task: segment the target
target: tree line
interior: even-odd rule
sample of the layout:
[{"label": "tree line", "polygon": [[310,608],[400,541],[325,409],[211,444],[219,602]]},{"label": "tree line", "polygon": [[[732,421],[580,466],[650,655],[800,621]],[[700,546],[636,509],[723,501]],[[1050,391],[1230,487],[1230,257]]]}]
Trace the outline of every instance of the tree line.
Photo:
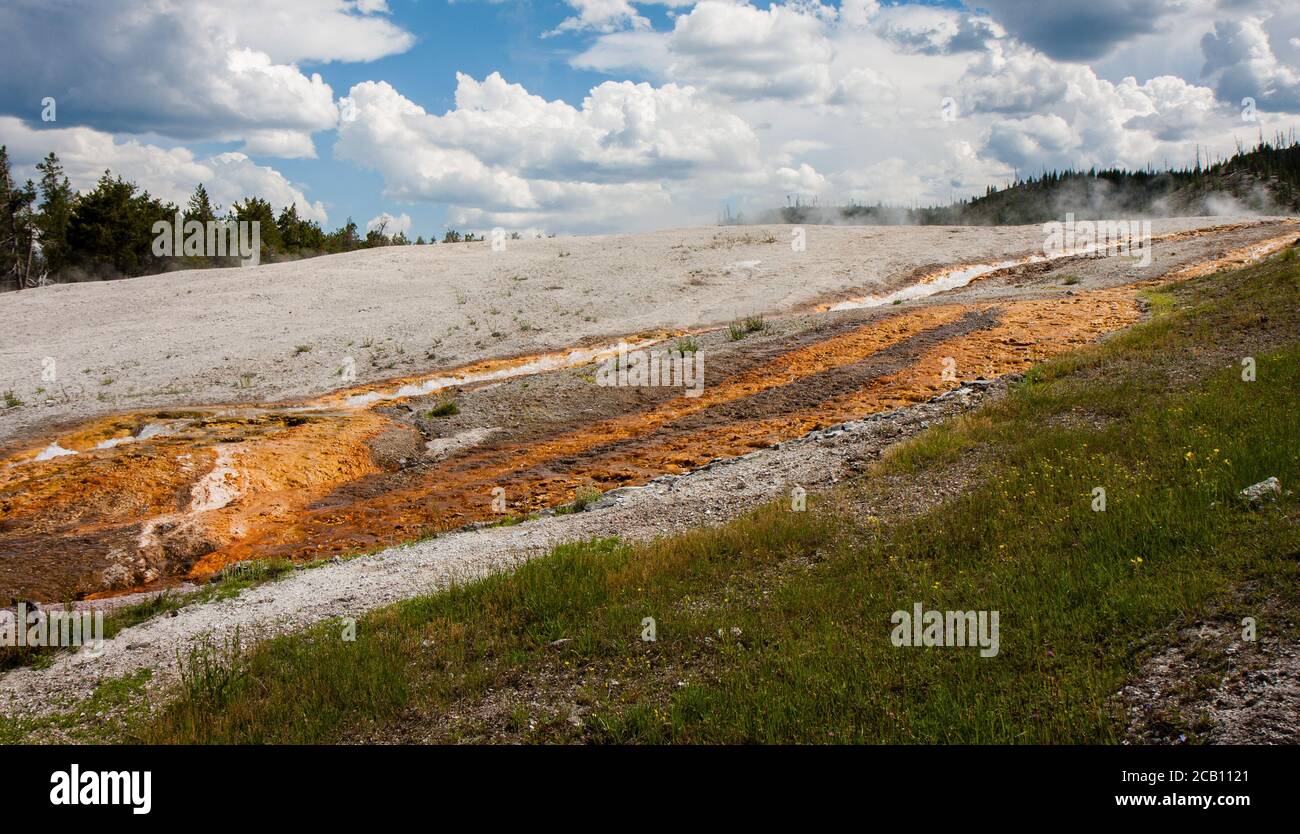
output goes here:
[{"label": "tree line", "polygon": [[[40,182],[15,183],[6,146],[0,146],[0,290],[11,290],[72,281],[115,279],[180,269],[236,265],[238,259],[194,256],[160,257],[153,254],[154,224],[159,221],[174,222],[179,210],[184,221],[259,221],[262,262],[281,261],[390,245],[425,245],[422,235],[411,242],[403,231],[387,235],[386,224],[362,234],[350,216],[340,228],[327,233],[318,222],[302,217],[294,205],[283,206],[277,214],[269,201],[254,195],[233,203],[225,212],[212,201],[203,183],[198,184],[182,210],[106,170],[92,189],[81,194],[73,189],[57,156],[51,151],[37,167]],[[442,239],[448,243],[484,239],[450,229]]]},{"label": "tree line", "polygon": [[1035,176],[1019,177],[1002,187],[988,186],[983,196],[955,201],[947,205],[920,208],[856,203],[826,208],[798,201],[793,205],[767,213],[757,222],[862,224],[867,225],[1026,225],[1058,220],[1068,211],[1082,217],[1119,216],[1169,216],[1225,213],[1230,210],[1285,214],[1300,212],[1300,143],[1293,134],[1266,141],[1261,136],[1256,146],[1249,149],[1239,145],[1232,157],[1211,161],[1197,153],[1196,160],[1179,169],[1130,169],[1046,170]]}]

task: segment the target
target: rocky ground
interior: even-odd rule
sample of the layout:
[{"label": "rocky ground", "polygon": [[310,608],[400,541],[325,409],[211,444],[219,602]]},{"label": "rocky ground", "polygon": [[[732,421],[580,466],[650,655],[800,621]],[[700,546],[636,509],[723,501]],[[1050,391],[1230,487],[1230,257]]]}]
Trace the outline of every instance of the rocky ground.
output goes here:
[{"label": "rocky ground", "polygon": [[[881,412],[883,398],[850,418],[766,448],[736,433],[737,421],[775,419],[860,392],[916,366],[944,345],[1004,325],[1001,303],[1043,301],[1070,305],[1076,297],[1178,273],[1293,233],[1294,226],[1278,222],[1247,223],[1204,235],[1177,234],[1204,221],[1171,222],[1149,268],[1135,268],[1116,258],[1075,258],[1002,270],[957,290],[896,305],[825,312],[824,307],[905,286],[932,266],[928,259],[993,258],[997,247],[1029,246],[1031,232],[957,229],[892,230],[907,246],[887,247],[888,232],[877,229],[825,230],[837,244],[783,282],[750,264],[739,278],[727,269],[728,258],[743,259],[754,246],[786,259],[789,245],[726,236],[769,234],[755,229],[658,233],[639,244],[680,252],[683,286],[631,300],[626,275],[616,296],[600,301],[629,312],[615,321],[549,320],[540,334],[518,329],[511,338],[481,348],[483,356],[573,344],[595,334],[631,335],[651,326],[691,329],[760,309],[791,311],[769,317],[762,331],[734,344],[719,330],[697,334],[703,349],[726,369],[717,381],[741,387],[747,396],[735,406],[720,399],[709,421],[676,420],[664,431],[609,445],[583,443],[551,455],[533,494],[521,502],[512,495],[512,511],[542,510],[540,517],[510,526],[469,527],[375,553],[291,572],[286,578],[247,590],[234,599],[192,605],[121,632],[97,655],[60,655],[49,667],[14,670],[0,679],[0,712],[12,716],[48,714],[91,694],[99,682],[146,669],[155,670],[149,688],[159,690],[175,680],[177,656],[193,640],[239,631],[246,640],[282,633],[330,618],[354,616],[386,604],[508,568],[566,541],[606,535],[643,540],[725,520],[800,486],[815,492],[859,471],[885,448],[1002,391],[1007,367],[984,374],[977,363],[964,361],[960,376],[933,389],[945,394]],[[588,367],[469,387],[458,393],[459,413],[440,417],[429,414],[446,398],[445,392],[380,405],[372,412],[384,429],[366,434],[362,448],[369,461],[362,491],[329,487],[313,498],[313,508],[338,506],[342,500],[381,498],[412,480],[488,466],[597,423],[671,407],[676,391],[608,389],[593,397]],[[224,362],[187,341],[196,327],[251,326],[237,311],[241,299],[268,302],[240,274],[210,277],[231,282],[206,303],[226,306],[213,320],[180,301],[181,319],[193,312],[189,325],[156,333],[126,351],[166,349],[187,355],[188,371],[163,371],[143,364],[115,366],[141,369],[140,385],[164,384],[167,373],[193,373],[199,387],[147,395],[138,403],[195,404],[227,397],[220,374],[198,368],[205,362]],[[341,320],[314,306],[305,328],[287,324],[285,337],[239,344],[265,385],[250,392],[260,397],[317,393],[335,386],[327,373],[314,381],[288,371],[292,342],[331,331],[330,321],[366,319],[367,311],[344,306]],[[555,515],[547,482],[572,490],[563,466],[623,467],[629,459],[639,463],[626,488],[604,482],[606,493],[583,512]],[[940,317],[900,348],[871,349],[861,360],[839,368],[817,350],[902,316]],[[95,397],[93,403],[72,397],[1,418],[10,437],[27,436],[48,422],[120,407],[121,399]],[[613,250],[626,266],[648,252],[617,238],[576,243],[570,253],[557,241],[530,242],[531,256],[560,259],[584,252],[599,265]],[[478,265],[507,283],[442,306],[452,311],[440,326],[477,315],[462,309],[472,303],[492,307],[541,275]],[[748,374],[806,348],[811,359],[831,362],[806,379],[797,375],[771,390],[750,386]],[[864,509],[878,515],[924,509],[962,489],[962,478],[946,484],[909,484],[901,507]],[[1294,673],[1294,647],[1278,647],[1223,685],[1248,691],[1249,675]],[[389,348],[388,356],[404,356],[401,368],[377,362],[364,368],[363,381],[441,365],[439,349],[432,356]],[[466,268],[493,254],[428,247],[436,253],[353,253],[373,258],[451,258]],[[272,298],[291,291],[312,307],[313,277],[289,271]],[[1032,355],[1035,327],[1026,325],[1023,334],[1004,337],[998,349],[1021,358]],[[175,274],[145,280],[142,291],[189,295]],[[903,253],[870,268],[884,277],[868,279],[856,259],[895,250]],[[656,457],[667,444],[681,441],[686,451],[671,466]],[[137,306],[121,299],[103,313],[129,322]],[[52,308],[28,316],[54,327],[71,314]],[[607,292],[607,282],[581,268],[587,295]],[[461,350],[475,328],[460,322],[447,335]],[[418,279],[392,264],[412,294],[421,292]],[[75,332],[60,343],[77,352],[85,349]],[[113,294],[122,290],[73,287],[54,290]],[[320,363],[314,347],[300,354],[304,362]],[[1232,697],[1227,697],[1223,727],[1231,726]],[[23,363],[7,350],[8,373]],[[550,290],[542,287],[529,303],[536,307]],[[708,434],[721,424],[731,437]],[[938,369],[925,367],[929,387]],[[397,303],[385,313],[407,314]],[[174,487],[188,495],[188,481]],[[277,266],[307,269],[308,263]],[[87,304],[72,305],[89,316]],[[1098,319],[1096,335],[1108,328]]]},{"label": "rocky ground", "polygon": [[[581,513],[543,517],[518,524],[462,531],[317,568],[297,570],[286,578],[244,591],[238,598],[182,608],[173,616],[156,618],[124,631],[106,643],[98,657],[83,653],[62,655],[46,669],[16,669],[0,680],[0,712],[10,716],[41,715],[89,696],[99,682],[148,668],[154,670],[150,688],[161,689],[175,681],[178,654],[188,643],[208,635],[229,636],[238,628],[243,639],[262,639],[331,618],[357,616],[373,608],[503,570],[564,542],[615,535],[636,541],[726,521],[773,497],[789,496],[796,485],[813,492],[837,483],[879,456],[884,449],[1005,389],[1006,380],[962,386],[931,402],[832,427],[776,447],[709,464],[688,474],[663,476],[646,485],[608,493]],[[914,506],[890,508],[895,512],[920,511],[951,493],[952,484],[916,484]]]},{"label": "rocky ground", "polygon": [[[22,405],[0,409],[0,446],[69,421],[130,409],[276,400],[316,395],[342,386],[340,370],[348,359],[361,383],[499,357],[541,352],[657,329],[687,329],[724,323],[749,314],[786,311],[822,298],[884,292],[906,285],[918,274],[943,265],[997,261],[1043,251],[1042,227],[808,227],[805,250],[793,251],[790,226],[681,228],[644,234],[511,241],[498,253],[487,242],[386,248],[256,267],[175,272],[120,281],[69,284],[0,295],[0,319],[6,323],[0,349],[0,390],[10,391]],[[1155,235],[1239,222],[1231,217],[1153,220]]]}]

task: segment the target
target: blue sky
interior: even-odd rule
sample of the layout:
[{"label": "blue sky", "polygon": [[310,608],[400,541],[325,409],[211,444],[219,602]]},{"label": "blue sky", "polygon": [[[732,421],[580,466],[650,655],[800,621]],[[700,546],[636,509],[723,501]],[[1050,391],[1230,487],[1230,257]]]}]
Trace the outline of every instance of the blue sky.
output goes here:
[{"label": "blue sky", "polygon": [[[754,212],[792,199],[927,204],[973,194],[1042,167],[1182,164],[1200,147],[1227,154],[1237,142],[1291,128],[1300,109],[1300,7],[1285,0],[1103,0],[1074,4],[1022,0],[928,3],[707,0],[459,0],[223,0],[8,0],[0,9],[0,137],[23,177],[47,150],[57,151],[80,189],[107,167],[168,199],[182,199],[199,179],[225,204],[251,193],[298,208],[333,229],[352,216],[362,227],[384,216],[411,235],[440,236],[445,228],[605,232],[713,222],[721,208]],[[43,121],[41,101],[55,99],[58,117]]]},{"label": "blue sky", "polygon": [[[477,0],[449,3],[444,0],[391,0],[392,18],[418,39],[410,51],[363,64],[305,63],[303,69],[320,72],[336,91],[345,91],[361,81],[385,79],[430,111],[441,112],[453,107],[457,71],[480,78],[496,71],[511,80],[526,80],[529,91],[546,98],[578,103],[592,87],[608,79],[604,74],[571,67],[565,56],[579,52],[583,38],[570,33],[543,40],[542,36],[570,16],[571,8],[560,2],[489,3]],[[350,166],[337,166],[330,161],[333,137],[324,134],[319,141],[320,160],[295,160],[278,166],[292,179],[315,183],[312,196],[324,200],[341,224],[349,212],[360,224],[386,210],[397,211],[379,196],[384,184],[380,175]],[[423,215],[416,231],[426,236],[442,232],[443,207],[434,205]],[[663,10],[653,10],[652,17],[664,18]],[[212,149],[234,149],[236,143]]]}]

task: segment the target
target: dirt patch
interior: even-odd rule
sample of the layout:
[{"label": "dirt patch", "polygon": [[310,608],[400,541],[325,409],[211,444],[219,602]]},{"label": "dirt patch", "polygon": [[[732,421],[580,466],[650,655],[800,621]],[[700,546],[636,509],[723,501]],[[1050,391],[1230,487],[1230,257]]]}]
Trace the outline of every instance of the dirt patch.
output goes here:
[{"label": "dirt patch", "polygon": [[[1231,611],[1221,610],[1178,631],[1168,645],[1151,655],[1133,681],[1116,694],[1116,704],[1126,717],[1125,744],[1300,744],[1300,640],[1295,639],[1297,624],[1276,599],[1251,604],[1248,592],[1239,595]],[[1247,614],[1254,618],[1258,631],[1248,630],[1242,621]]]}]

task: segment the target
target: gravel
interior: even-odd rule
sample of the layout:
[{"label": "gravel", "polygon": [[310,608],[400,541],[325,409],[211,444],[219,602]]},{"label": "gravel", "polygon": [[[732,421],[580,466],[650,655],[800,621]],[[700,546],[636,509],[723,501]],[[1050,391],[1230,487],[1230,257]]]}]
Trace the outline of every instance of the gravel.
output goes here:
[{"label": "gravel", "polygon": [[971,388],[962,388],[928,402],[814,432],[804,437],[733,459],[719,460],[689,474],[660,476],[646,485],[610,491],[583,513],[549,516],[515,525],[468,530],[292,573],[284,578],[246,590],[233,599],[186,606],[173,616],[156,618],[124,630],[105,643],[96,657],[85,651],[62,655],[47,669],[15,669],[0,680],[0,711],[11,716],[43,715],[91,695],[98,682],[148,668],[155,670],[148,687],[157,692],[177,679],[177,657],[191,644],[206,637],[222,638],[238,628],[242,639],[262,640],[332,618],[357,617],[376,608],[511,568],[564,542],[617,535],[627,540],[648,540],[693,528],[723,523],[766,501],[787,494],[798,484],[811,492],[841,481],[846,464],[853,467],[935,422],[976,405],[985,395]]}]

